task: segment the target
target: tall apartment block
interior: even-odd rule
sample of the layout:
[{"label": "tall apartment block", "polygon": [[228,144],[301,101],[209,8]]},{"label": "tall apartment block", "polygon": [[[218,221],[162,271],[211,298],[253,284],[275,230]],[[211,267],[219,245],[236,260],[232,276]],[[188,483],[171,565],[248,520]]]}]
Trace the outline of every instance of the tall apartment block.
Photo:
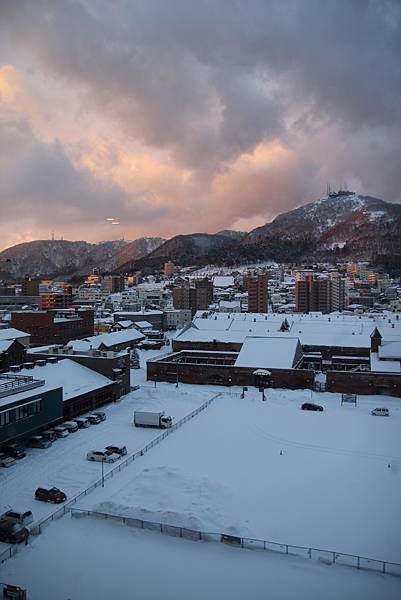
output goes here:
[{"label": "tall apartment block", "polygon": [[329,313],[333,311],[342,311],[345,307],[345,282],[339,273],[332,273],[328,275],[322,275],[316,274],[310,269],[296,271],[295,294],[296,312],[306,313],[311,312],[316,312]]},{"label": "tall apartment block", "polygon": [[266,313],[268,310],[268,273],[263,274],[246,276],[245,281],[245,285],[248,292],[248,312]]}]

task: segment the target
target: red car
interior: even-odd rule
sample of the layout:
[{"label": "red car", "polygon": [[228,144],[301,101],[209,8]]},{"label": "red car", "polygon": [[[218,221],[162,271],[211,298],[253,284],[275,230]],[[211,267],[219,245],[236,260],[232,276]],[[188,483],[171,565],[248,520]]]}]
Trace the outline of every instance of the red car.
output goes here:
[{"label": "red car", "polygon": [[60,503],[64,502],[67,498],[66,494],[57,488],[53,487],[49,489],[42,488],[38,488],[35,492],[35,499],[47,502]]}]

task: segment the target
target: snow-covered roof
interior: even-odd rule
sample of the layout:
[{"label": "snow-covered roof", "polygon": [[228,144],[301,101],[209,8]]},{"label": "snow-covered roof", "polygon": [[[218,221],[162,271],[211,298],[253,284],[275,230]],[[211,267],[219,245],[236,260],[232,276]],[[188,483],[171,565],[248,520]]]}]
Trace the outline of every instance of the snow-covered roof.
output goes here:
[{"label": "snow-covered roof", "polygon": [[135,328],[93,336],[88,337],[82,340],[72,340],[67,344],[72,347],[74,351],[86,351],[92,349],[97,349],[102,345],[109,347],[126,343],[143,340],[145,336]]},{"label": "snow-covered roof", "polygon": [[7,328],[5,329],[0,329],[0,340],[12,340],[25,337],[29,337],[31,335],[30,334],[14,328]]},{"label": "snow-covered roof", "polygon": [[379,350],[378,354],[380,359],[396,359],[401,360],[401,341],[389,341],[385,340],[387,341],[382,341],[382,345],[379,346]]},{"label": "snow-covered roof", "polygon": [[380,360],[378,353],[374,352],[371,352],[370,359],[371,365],[371,371],[375,372],[394,373],[401,373],[401,364],[400,360],[396,361],[388,360]]},{"label": "snow-covered roof", "polygon": [[13,344],[14,340],[0,340],[0,353],[6,352],[10,347]]},{"label": "snow-covered roof", "polygon": [[48,363],[43,366],[36,366],[32,369],[22,369],[18,374],[31,376],[35,379],[44,379],[47,387],[63,387],[63,400],[67,400],[91,391],[110,385],[113,381],[91,369],[83,366],[69,359],[63,359],[56,363]]},{"label": "snow-covered roof", "polygon": [[291,369],[297,364],[302,356],[302,352],[298,338],[290,337],[246,337],[243,345],[234,366],[239,367],[275,369]]},{"label": "snow-covered roof", "polygon": [[[154,327],[153,326],[152,324],[145,320],[143,321],[136,321],[135,324],[136,327],[142,328],[146,329]],[[132,326],[132,321],[130,321],[130,322]]]},{"label": "snow-covered roof", "polygon": [[231,287],[235,284],[234,277],[232,276],[215,276],[213,279],[213,286],[215,287],[226,288]]}]

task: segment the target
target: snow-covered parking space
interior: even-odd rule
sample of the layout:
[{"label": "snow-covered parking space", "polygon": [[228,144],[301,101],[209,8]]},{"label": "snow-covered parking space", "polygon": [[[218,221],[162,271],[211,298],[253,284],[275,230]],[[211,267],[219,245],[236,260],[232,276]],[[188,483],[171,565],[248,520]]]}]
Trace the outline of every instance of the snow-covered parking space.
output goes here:
[{"label": "snow-covered parking space", "polygon": [[2,580],[27,588],[29,600],[82,599],[110,600],[126,598],[137,598],[141,600],[205,600],[230,600],[257,599],[292,600],[306,598],[310,600],[336,600],[340,598],[358,600],[399,600],[400,582],[399,578],[338,566],[331,566],[312,561],[260,551],[243,550],[211,542],[194,542],[161,535],[90,517],[78,519],[67,516],[55,523],[36,538],[31,539],[27,548],[2,565]]},{"label": "snow-covered parking space", "polygon": [[[134,410],[140,409],[159,411],[164,410],[176,421],[196,408],[213,395],[208,389],[186,389],[169,384],[158,384],[156,389],[152,386],[145,386],[123,397],[118,403],[107,405],[101,409],[108,416],[105,421],[86,429],[81,429],[65,438],[56,440],[49,449],[27,449],[27,457],[18,461],[10,468],[0,470],[0,512],[12,508],[20,510],[32,510],[35,521],[46,516],[58,508],[51,504],[34,500],[33,496],[37,487],[57,486],[71,498],[87,487],[101,476],[101,463],[86,461],[86,453],[91,450],[103,450],[106,445],[126,445],[129,454],[138,449],[160,434],[160,429],[136,428],[132,424]],[[106,474],[115,464],[103,464]],[[0,543],[0,552],[7,545]]]},{"label": "snow-covered parking space", "polygon": [[[301,411],[301,403],[310,400],[310,391],[269,390],[267,402],[262,402],[258,393],[249,393],[244,400],[233,393],[220,397],[207,409],[122,473],[79,503],[78,507],[138,517],[206,531],[231,533],[285,543],[330,550],[401,563],[401,406],[399,400],[382,397],[360,397],[357,406],[340,406],[340,396],[335,394],[313,394],[313,400],[325,406],[323,412]],[[376,406],[388,406],[391,417],[372,417],[369,412]]]}]

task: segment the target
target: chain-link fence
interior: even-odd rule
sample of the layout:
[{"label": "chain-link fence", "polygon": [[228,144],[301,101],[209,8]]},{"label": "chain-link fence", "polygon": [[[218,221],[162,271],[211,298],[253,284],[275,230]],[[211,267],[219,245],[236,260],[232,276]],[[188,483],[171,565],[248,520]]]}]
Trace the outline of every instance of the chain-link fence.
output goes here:
[{"label": "chain-link fence", "polygon": [[162,533],[175,537],[185,538],[194,541],[202,540],[220,542],[248,549],[270,551],[288,555],[317,560],[325,564],[336,564],[388,574],[401,576],[401,564],[344,553],[333,551],[280,543],[259,539],[236,536],[215,532],[205,532],[172,525],[149,521],[131,517],[80,509],[71,509],[71,516],[76,518],[90,516],[106,520],[112,520],[130,526]]}]

